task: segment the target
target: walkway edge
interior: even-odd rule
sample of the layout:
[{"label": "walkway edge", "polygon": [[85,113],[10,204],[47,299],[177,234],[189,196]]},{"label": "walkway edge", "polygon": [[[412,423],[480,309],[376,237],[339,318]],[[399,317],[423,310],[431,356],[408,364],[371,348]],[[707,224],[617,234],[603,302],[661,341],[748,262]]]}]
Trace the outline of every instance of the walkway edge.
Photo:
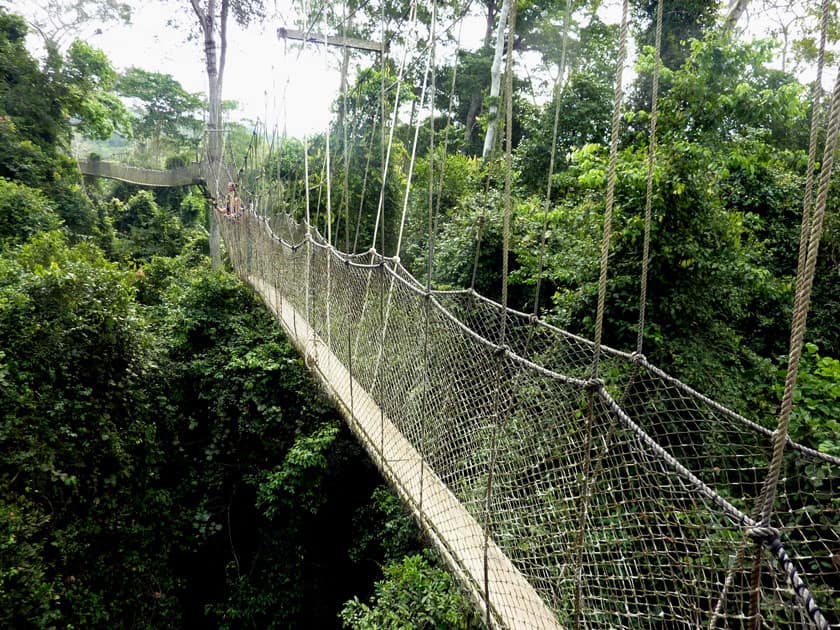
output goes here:
[{"label": "walkway edge", "polygon": [[[246,280],[261,297],[280,322],[288,336],[304,357],[307,364],[336,403],[350,426],[382,473],[392,484],[427,532],[445,560],[478,605],[479,610],[484,610],[484,531],[435,473],[427,466],[423,467],[421,455],[382,412],[376,402],[356,380],[351,378],[349,372],[292,305],[276,292],[274,288],[255,276],[246,276]],[[491,539],[488,551],[489,598],[492,621],[500,627],[515,629],[534,628],[561,629],[555,616],[524,577]]]}]

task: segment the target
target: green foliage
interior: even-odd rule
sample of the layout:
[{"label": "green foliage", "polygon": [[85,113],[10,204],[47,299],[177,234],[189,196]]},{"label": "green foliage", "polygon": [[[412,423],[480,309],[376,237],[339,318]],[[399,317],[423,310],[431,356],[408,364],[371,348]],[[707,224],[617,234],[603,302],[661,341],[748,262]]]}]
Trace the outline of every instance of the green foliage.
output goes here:
[{"label": "green foliage", "polygon": [[77,39],[71,46],[61,67],[61,86],[66,90],[65,105],[67,114],[80,120],[76,128],[83,136],[106,141],[115,131],[125,135],[131,135],[131,126],[128,113],[122,102],[112,91],[116,83],[116,73],[104,53]]},{"label": "green foliage", "polygon": [[0,249],[12,243],[22,242],[39,232],[55,230],[60,226],[60,219],[56,214],[52,205],[40,191],[8,180],[0,176]]},{"label": "green foliage", "polygon": [[[76,111],[80,98],[97,98],[98,90],[83,96],[69,89],[67,81],[87,81],[91,90],[98,77],[84,74],[91,68],[83,62],[90,49],[77,48],[74,57],[66,63],[56,52],[49,57],[46,70],[42,70],[25,48],[26,26],[23,20],[0,9],[0,176],[42,190],[50,200],[71,234],[90,234],[96,220],[90,202],[80,191],[81,178],[75,161],[62,153],[70,137],[69,116],[84,114]],[[83,126],[91,118],[80,118]],[[94,55],[96,63],[103,62],[102,58]],[[107,68],[99,67],[99,71],[106,72]]]},{"label": "green foliage", "polygon": [[151,398],[154,353],[150,338],[134,306],[130,275],[107,262],[92,245],[68,246],[58,232],[38,234],[13,257],[0,258],[0,354],[3,358],[0,403],[4,411],[0,433],[0,483],[4,489],[2,527],[20,543],[0,548],[7,625],[17,627],[33,621],[84,626],[132,616],[145,623],[159,613],[164,602],[153,593],[170,585],[166,575],[160,575],[160,509],[167,501],[166,493],[154,490],[154,465],[159,459]]},{"label": "green foliage", "polygon": [[0,112],[3,116],[1,129],[6,133],[14,133],[22,141],[27,140],[41,148],[50,147],[56,142],[63,130],[64,124],[59,99],[44,98],[52,96],[53,88],[25,47],[25,40],[28,29],[23,19],[0,8],[0,73],[3,88],[0,92]]},{"label": "green foliage", "polygon": [[[544,194],[551,153],[550,132],[554,126],[555,112],[559,104],[558,123],[555,151],[555,173],[560,172],[572,151],[593,143],[605,144],[608,140],[613,93],[614,70],[611,64],[617,50],[617,32],[615,26],[607,26],[598,19],[594,19],[579,32],[580,40],[577,53],[580,58],[575,63],[559,96],[559,102],[549,102],[534,119],[525,121],[526,134],[516,153],[516,165],[521,174],[521,183],[531,192]],[[564,191],[555,189],[555,198]]]},{"label": "green foliage", "polygon": [[432,564],[427,555],[406,556],[402,561],[389,564],[383,570],[383,580],[376,582],[374,594],[369,603],[361,603],[357,597],[347,602],[340,616],[345,626],[356,630],[434,628],[462,628],[479,627],[471,608],[455,585],[450,575]]},{"label": "green foliage", "polygon": [[337,425],[320,427],[311,435],[299,436],[286,454],[283,463],[267,473],[265,480],[259,486],[256,505],[262,509],[270,520],[278,515],[278,505],[282,505],[289,509],[305,509],[316,514],[324,498],[320,494],[320,486],[328,465],[325,452],[334,442],[338,433]]},{"label": "green foliage", "polygon": [[50,520],[45,511],[20,495],[10,502],[4,497],[0,501],[0,623],[6,627],[19,627],[27,623],[41,627],[47,627],[61,620],[57,605],[60,599],[61,586],[48,575],[41,560],[44,554],[44,535]]},{"label": "green foliage", "polygon": [[120,94],[129,98],[137,110],[134,125],[135,137],[149,143],[152,153],[159,156],[164,151],[177,151],[186,148],[195,150],[200,139],[203,122],[200,115],[203,110],[203,103],[200,95],[188,93],[172,75],[150,72],[132,66],[120,77],[116,87]]},{"label": "green foliage", "polygon": [[114,248],[117,257],[139,261],[148,260],[154,256],[176,256],[185,243],[187,235],[179,218],[170,211],[160,207],[155,201],[151,192],[143,191],[134,195],[124,204],[115,199],[111,203],[113,222],[118,235]]},{"label": "green foliage", "polygon": [[375,488],[369,501],[357,514],[354,519],[354,524],[360,533],[357,543],[350,551],[350,557],[355,563],[376,558],[389,563],[399,561],[402,557],[419,551],[420,534],[416,524],[407,512],[397,496],[385,486]]},{"label": "green foliage", "polygon": [[[840,458],[840,443],[837,438],[840,434],[840,361],[832,357],[821,355],[816,344],[808,343],[805,348],[800,366],[795,394],[790,433],[793,439],[812,448]],[[780,398],[786,370],[780,369],[776,393]]]},{"label": "green foliage", "polygon": [[181,221],[184,226],[189,227],[196,225],[202,225],[206,219],[206,214],[209,209],[207,201],[203,194],[195,192],[191,192],[182,199],[179,208],[179,216]]}]

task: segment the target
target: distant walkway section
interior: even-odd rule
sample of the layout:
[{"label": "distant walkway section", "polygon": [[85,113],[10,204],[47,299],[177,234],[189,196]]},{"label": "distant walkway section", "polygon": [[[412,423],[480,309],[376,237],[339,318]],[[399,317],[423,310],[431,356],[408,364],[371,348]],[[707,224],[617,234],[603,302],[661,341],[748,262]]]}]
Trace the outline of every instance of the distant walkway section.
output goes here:
[{"label": "distant walkway section", "polygon": [[86,175],[113,179],[136,185],[152,187],[174,187],[203,184],[204,180],[200,172],[200,164],[194,164],[169,170],[158,170],[134,167],[114,162],[79,160],[80,171]]}]

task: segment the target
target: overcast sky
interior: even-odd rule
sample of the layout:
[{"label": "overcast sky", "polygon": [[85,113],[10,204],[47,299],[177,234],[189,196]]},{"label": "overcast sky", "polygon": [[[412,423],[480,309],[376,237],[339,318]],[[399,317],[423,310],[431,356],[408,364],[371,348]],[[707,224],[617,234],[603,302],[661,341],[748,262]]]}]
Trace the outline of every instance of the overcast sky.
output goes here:
[{"label": "overcast sky", "polygon": [[[338,90],[339,77],[333,56],[326,57],[316,46],[308,45],[305,52],[299,54],[300,44],[285,45],[276,38],[276,29],[283,24],[276,20],[254,25],[245,32],[231,19],[229,25],[227,66],[225,73],[223,98],[240,102],[240,110],[233,114],[234,118],[258,119],[281,126],[286,119],[290,135],[299,135],[323,130],[327,124],[329,104]],[[133,66],[149,71],[171,74],[189,91],[207,93],[207,82],[203,60],[203,41],[188,41],[186,28],[178,29],[166,25],[173,18],[190,28],[195,22],[195,16],[186,1],[164,3],[150,0],[134,4],[131,25],[111,24],[102,27],[102,32],[97,34],[94,27],[83,37],[92,45],[103,50],[119,72]],[[27,16],[35,12],[36,3],[31,0],[21,0],[12,3],[13,9]],[[293,20],[293,13],[288,10],[282,13]],[[33,37],[33,45],[37,46],[39,40]],[[288,110],[284,116],[284,103]]]}]

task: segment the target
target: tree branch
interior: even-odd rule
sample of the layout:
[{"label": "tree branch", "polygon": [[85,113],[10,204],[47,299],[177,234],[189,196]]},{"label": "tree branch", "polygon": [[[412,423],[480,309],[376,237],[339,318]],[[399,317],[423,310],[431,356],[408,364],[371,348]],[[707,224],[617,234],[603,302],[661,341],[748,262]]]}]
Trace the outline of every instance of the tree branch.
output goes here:
[{"label": "tree branch", "polygon": [[198,0],[190,0],[193,9],[198,19],[202,32],[206,33],[205,16],[204,12],[200,6]]}]

